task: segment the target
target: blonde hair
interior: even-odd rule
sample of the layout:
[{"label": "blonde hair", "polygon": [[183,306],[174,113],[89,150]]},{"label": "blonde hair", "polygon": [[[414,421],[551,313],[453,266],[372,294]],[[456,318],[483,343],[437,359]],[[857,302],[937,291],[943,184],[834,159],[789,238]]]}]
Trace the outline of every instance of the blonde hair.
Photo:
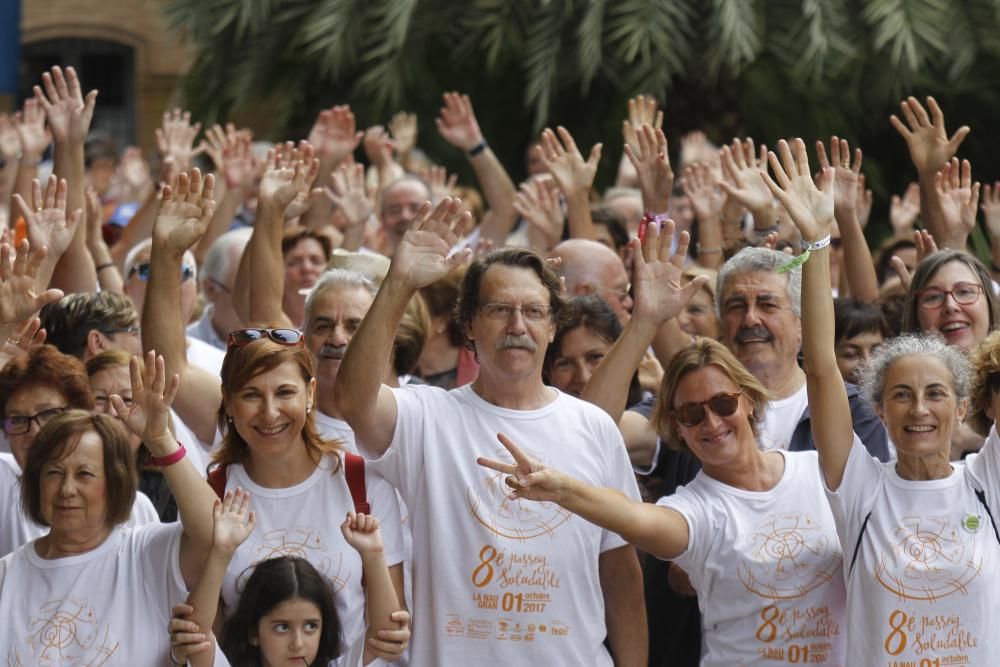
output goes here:
[{"label": "blonde hair", "polygon": [[992,398],[992,390],[990,386],[990,376],[996,373],[1000,373],[1000,331],[993,331],[970,352],[968,357],[973,369],[972,386],[970,393],[970,411],[966,421],[972,429],[981,435],[986,436],[994,421],[986,415],[986,408],[990,405]]}]

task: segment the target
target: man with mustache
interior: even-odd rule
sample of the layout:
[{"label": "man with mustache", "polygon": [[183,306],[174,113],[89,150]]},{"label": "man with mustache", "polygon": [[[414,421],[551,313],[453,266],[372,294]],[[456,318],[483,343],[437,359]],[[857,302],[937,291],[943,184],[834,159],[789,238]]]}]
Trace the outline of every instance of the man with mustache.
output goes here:
[{"label": "man with mustache", "polygon": [[481,367],[474,383],[449,391],[425,385],[392,389],[383,383],[395,333],[407,303],[417,289],[438,280],[471,257],[471,250],[451,251],[471,221],[458,200],[445,198],[432,210],[426,202],[396,250],[389,272],[341,363],[336,384],[335,401],[371,465],[397,487],[409,510],[413,544],[413,579],[411,665],[455,665],[562,664],[612,666],[612,659],[602,642],[608,637],[616,665],[646,665],[647,637],[641,570],[634,549],[618,537],[566,513],[552,503],[524,503],[508,498],[503,476],[476,466],[477,456],[503,457],[499,431],[531,449],[534,456],[599,485],[616,488],[635,500],[640,497],[617,425],[600,409],[542,384],[542,366],[564,304],[558,277],[541,256],[529,250],[506,248],[476,258],[460,286],[457,314]]},{"label": "man with mustache", "polygon": [[[766,248],[746,248],[728,260],[720,270],[717,283],[717,306],[722,327],[722,341],[747,368],[771,393],[758,441],[763,448],[796,451],[814,449],[810,426],[804,372],[798,362],[801,340],[800,300],[801,284],[801,268],[797,266],[782,271],[793,260],[789,255]],[[872,455],[884,461],[889,458],[886,432],[878,419],[863,403],[856,386],[847,384],[854,430]]]}]

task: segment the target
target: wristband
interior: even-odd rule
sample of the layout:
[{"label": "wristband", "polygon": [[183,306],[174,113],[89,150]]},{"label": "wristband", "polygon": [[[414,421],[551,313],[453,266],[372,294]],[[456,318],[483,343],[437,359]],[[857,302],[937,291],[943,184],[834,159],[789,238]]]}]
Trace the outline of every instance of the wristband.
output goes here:
[{"label": "wristband", "polygon": [[810,257],[810,250],[805,250],[802,254],[788,262],[778,267],[776,271],[778,274],[782,274],[790,272],[802,266]]},{"label": "wristband", "polygon": [[801,248],[806,251],[811,251],[825,248],[831,244],[831,235],[829,235],[814,242],[810,242],[805,240],[801,240]]},{"label": "wristband", "polygon": [[649,222],[655,222],[659,224],[662,224],[669,220],[669,213],[653,213],[649,211],[645,211],[644,214],[643,219]]},{"label": "wristband", "polygon": [[487,141],[483,140],[467,152],[469,157],[474,157],[478,155],[484,151],[488,146]]},{"label": "wristband", "polygon": [[175,464],[184,458],[186,454],[186,448],[178,441],[178,449],[168,455],[162,457],[150,456],[150,461],[154,466],[162,468]]},{"label": "wristband", "polygon": [[755,227],[751,230],[754,234],[760,237],[765,237],[769,234],[775,232],[779,232],[780,224],[776,222],[773,226],[763,229],[759,229]]},{"label": "wristband", "polygon": [[112,262],[108,262],[110,263],[105,263],[100,265],[96,267],[96,272],[99,273],[104,270],[110,268],[112,268],[116,265]]},{"label": "wristband", "polygon": [[696,250],[697,254],[714,254],[723,252],[723,248],[719,247],[713,248],[708,248],[702,247],[700,243],[696,245]]}]

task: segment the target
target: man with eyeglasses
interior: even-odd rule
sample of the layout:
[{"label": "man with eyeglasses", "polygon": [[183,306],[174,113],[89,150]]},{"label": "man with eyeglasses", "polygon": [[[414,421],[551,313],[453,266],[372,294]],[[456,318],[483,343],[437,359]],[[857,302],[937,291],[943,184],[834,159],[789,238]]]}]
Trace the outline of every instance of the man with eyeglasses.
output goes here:
[{"label": "man with eyeglasses", "polygon": [[432,212],[426,203],[398,247],[386,279],[342,360],[336,384],[336,404],[353,430],[361,453],[399,490],[409,509],[413,538],[413,616],[411,663],[432,665],[533,663],[611,665],[613,660],[602,644],[607,636],[617,665],[645,665],[647,645],[641,570],[634,549],[617,536],[571,516],[554,505],[509,501],[502,477],[477,467],[476,458],[504,456],[496,435],[501,431],[532,450],[532,455],[599,485],[615,488],[634,499],[640,498],[618,427],[599,409],[542,384],[542,365],[564,304],[558,277],[540,256],[529,250],[506,248],[475,259],[460,287],[458,316],[481,365],[476,381],[449,392],[429,385],[394,389],[382,384],[395,334],[407,303],[418,288],[440,279],[472,255],[468,249],[448,255],[471,220],[458,201],[445,198]]},{"label": "man with eyeglasses", "polygon": [[[132,301],[141,319],[149,276],[152,239],[146,239],[131,249],[126,258],[124,265],[124,292]],[[180,295],[182,319],[185,325],[190,323],[198,299],[196,262],[193,253],[186,251],[181,268],[181,290]],[[187,335],[188,361],[217,377],[220,373],[225,353],[224,348],[220,349],[194,337]]]},{"label": "man with eyeglasses", "polygon": [[552,249],[548,257],[561,259],[559,274],[565,279],[567,292],[572,295],[596,294],[612,308],[623,325],[628,321],[633,303],[630,293],[629,277],[621,260],[615,252],[603,244],[588,239],[571,239],[560,243]]},{"label": "man with eyeglasses", "polygon": [[199,277],[201,291],[207,303],[201,317],[187,327],[188,337],[200,340],[218,349],[224,353],[226,349],[226,337],[228,332],[243,327],[243,322],[237,313],[233,301],[232,291],[241,257],[252,233],[252,228],[243,228],[227,232],[219,237],[211,246],[205,256]]}]

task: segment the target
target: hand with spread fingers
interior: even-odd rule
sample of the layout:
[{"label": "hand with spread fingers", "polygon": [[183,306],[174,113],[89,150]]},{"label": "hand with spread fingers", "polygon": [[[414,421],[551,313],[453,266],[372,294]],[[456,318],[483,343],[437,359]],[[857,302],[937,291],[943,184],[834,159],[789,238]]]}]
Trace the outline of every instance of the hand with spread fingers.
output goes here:
[{"label": "hand with spread fingers", "polygon": [[431,195],[431,201],[435,203],[446,197],[452,197],[457,183],[458,174],[453,174],[449,176],[445,167],[436,165],[432,165],[421,171],[421,178],[428,184]]},{"label": "hand with spread fingers", "polygon": [[822,141],[816,141],[816,147],[819,163],[822,170],[829,168],[834,169],[834,215],[839,224],[856,222],[857,210],[858,185],[862,160],[862,153],[860,149],[856,149],[852,166],[849,142],[834,136],[830,139],[830,159],[828,160],[825,147]]},{"label": "hand with spread fingers", "polygon": [[214,185],[214,175],[210,174],[203,179],[200,170],[195,168],[190,175],[182,173],[177,180],[176,189],[170,186],[163,186],[160,207],[153,229],[154,252],[160,249],[169,251],[180,256],[197,242],[205,232],[214,212],[215,203],[213,199]]},{"label": "hand with spread fingers", "polygon": [[759,175],[767,171],[766,146],[761,145],[758,158],[752,137],[742,141],[734,139],[731,145],[724,145],[720,152],[720,161],[723,178],[719,184],[727,196],[736,201],[753,214],[762,214],[773,210],[773,196]]},{"label": "hand with spread fingers", "polygon": [[484,139],[468,95],[455,92],[446,92],[443,96],[444,106],[440,109],[438,118],[434,121],[439,133],[447,142],[466,153],[482,143]]},{"label": "hand with spread fingers", "polygon": [[967,126],[961,126],[949,139],[945,127],[944,114],[933,97],[927,97],[926,102],[930,115],[916,98],[911,96],[901,102],[901,110],[906,123],[902,121],[894,114],[890,116],[890,122],[903,138],[908,147],[912,161],[921,175],[929,175],[940,170],[954,156],[971,129]]},{"label": "hand with spread fingers", "polygon": [[589,192],[595,178],[602,148],[600,143],[594,145],[587,160],[584,159],[572,136],[565,128],[560,126],[555,132],[547,128],[543,132],[541,140],[541,156],[545,166],[565,196],[570,197],[576,194]]},{"label": "hand with spread fingers", "polygon": [[509,494],[510,499],[521,499],[559,503],[571,480],[568,476],[553,469],[530,457],[504,433],[498,433],[496,437],[513,458],[513,463],[482,457],[477,457],[477,464],[506,475],[502,482],[512,489]]},{"label": "hand with spread fingers", "polygon": [[97,90],[89,92],[86,97],[83,96],[80,83],[74,68],[68,67],[64,74],[60,66],[54,66],[50,72],[43,73],[42,78],[43,82],[42,86],[34,86],[34,95],[40,106],[44,109],[53,138],[58,143],[68,142],[81,143],[85,140],[89,131],[96,103]]},{"label": "hand with spread fingers", "polygon": [[916,221],[920,214],[920,193],[918,184],[910,183],[902,196],[892,195],[890,203],[889,221],[894,235],[908,234],[912,232]]},{"label": "hand with spread fingers", "polygon": [[271,206],[276,211],[280,211],[286,221],[302,215],[308,210],[313,192],[311,187],[316,178],[320,162],[315,158],[313,148],[306,142],[300,142],[297,147],[291,142],[286,142],[269,152],[267,169],[259,187],[259,197],[263,207]]},{"label": "hand with spread fingers", "polygon": [[52,136],[46,125],[46,112],[38,98],[31,98],[25,101],[23,111],[14,115],[14,124],[20,139],[22,160],[36,164],[41,161],[46,150],[52,142]]},{"label": "hand with spread fingers", "polygon": [[643,125],[649,125],[655,130],[660,130],[663,125],[663,111],[659,109],[656,99],[652,96],[639,95],[628,100],[628,118],[623,121],[623,137],[625,146],[632,148],[633,152],[638,153],[640,149],[638,135]]},{"label": "hand with spread fingers", "polygon": [[32,207],[17,193],[14,198],[21,210],[27,226],[28,239],[33,248],[47,247],[51,260],[56,260],[63,255],[72,241],[77,226],[81,220],[82,210],[78,209],[67,217],[66,211],[67,195],[67,181],[51,174],[43,197],[40,181],[34,179],[32,183]]},{"label": "hand with spread fingers", "polygon": [[942,240],[944,247],[964,248],[968,237],[975,227],[980,191],[980,182],[972,183],[971,164],[967,159],[959,162],[958,158],[952,158],[935,176],[935,186],[945,227]]},{"label": "hand with spread fingers", "polygon": [[721,214],[725,199],[723,194],[720,190],[720,184],[710,166],[704,163],[699,163],[685,167],[681,184],[683,192],[690,198],[697,218],[701,222],[721,220]]},{"label": "hand with spread fingers", "polygon": [[1000,239],[1000,181],[996,181],[992,187],[988,183],[984,186],[981,204],[985,222],[991,239]]},{"label": "hand with spread fingers", "polygon": [[419,211],[411,227],[404,235],[393,257],[388,276],[414,289],[428,285],[446,276],[455,268],[471,259],[472,250],[468,248],[452,253],[452,249],[464,235],[471,223],[471,214],[463,210],[460,199],[446,198],[432,208],[429,202],[425,202]]},{"label": "hand with spread fingers", "polygon": [[515,198],[514,207],[517,212],[536,233],[546,252],[551,249],[560,242],[565,224],[565,219],[556,185],[552,181],[535,178],[522,184]]},{"label": "hand with spread fingers", "polygon": [[395,114],[389,122],[388,127],[391,136],[395,142],[398,151],[400,155],[405,155],[412,151],[416,146],[418,131],[417,118],[416,114],[409,113],[402,111]]},{"label": "hand with spread fingers", "polygon": [[664,213],[669,210],[670,198],[674,183],[674,175],[669,161],[667,141],[663,131],[648,124],[645,124],[636,129],[636,147],[626,144],[624,152],[636,171],[644,205],[647,210],[657,213]]},{"label": "hand with spread fingers", "polygon": [[164,160],[172,162],[178,171],[189,171],[192,159],[204,150],[204,146],[194,148],[194,141],[199,132],[201,127],[200,123],[191,124],[191,112],[175,108],[164,113],[161,127],[156,129],[156,137],[159,151]]},{"label": "hand with spread fingers", "polygon": [[858,179],[857,201],[856,212],[858,222],[862,229],[866,228],[870,218],[873,202],[873,194],[872,190],[866,187],[866,177],[862,172]]},{"label": "hand with spread fingers", "polygon": [[40,266],[47,253],[46,248],[40,247],[32,251],[28,240],[24,239],[18,246],[16,251],[7,243],[0,245],[0,326],[10,331],[23,321],[33,317],[44,305],[61,299],[64,293],[56,288],[36,293],[36,277]]},{"label": "hand with spread fingers", "polygon": [[806,242],[815,242],[829,236],[834,216],[834,171],[832,167],[821,168],[817,186],[810,172],[805,144],[801,139],[795,139],[790,146],[784,139],[778,142],[780,157],[773,152],[769,152],[769,162],[775,178],[764,172],[762,176],[774,195],[782,203]]},{"label": "hand with spread fingers", "polygon": [[675,226],[673,220],[667,220],[661,229],[655,223],[648,226],[642,243],[637,239],[633,241],[634,257],[633,276],[634,304],[631,317],[638,322],[648,323],[658,330],[660,325],[676,316],[708,281],[708,276],[699,276],[682,285],[682,274],[690,238],[686,231],[681,233],[676,250],[671,256],[671,250]]},{"label": "hand with spread fingers", "polygon": [[331,187],[324,190],[326,195],[344,215],[349,227],[365,224],[374,212],[373,192],[368,189],[365,182],[364,167],[360,164],[344,164],[332,173],[331,182]]},{"label": "hand with spread fingers", "polygon": [[140,437],[154,456],[162,456],[161,450],[166,446],[168,453],[176,447],[176,443],[169,429],[170,409],[180,385],[179,376],[173,374],[168,383],[164,359],[153,351],[149,351],[145,356],[144,371],[140,371],[138,357],[132,357],[129,367],[133,402],[127,407],[120,395],[113,394],[109,397],[114,416],[120,417],[129,431]]},{"label": "hand with spread fingers", "polygon": [[316,150],[316,157],[331,168],[341,162],[354,153],[364,136],[364,131],[358,131],[355,117],[349,105],[339,105],[320,112],[308,136],[307,142]]}]

